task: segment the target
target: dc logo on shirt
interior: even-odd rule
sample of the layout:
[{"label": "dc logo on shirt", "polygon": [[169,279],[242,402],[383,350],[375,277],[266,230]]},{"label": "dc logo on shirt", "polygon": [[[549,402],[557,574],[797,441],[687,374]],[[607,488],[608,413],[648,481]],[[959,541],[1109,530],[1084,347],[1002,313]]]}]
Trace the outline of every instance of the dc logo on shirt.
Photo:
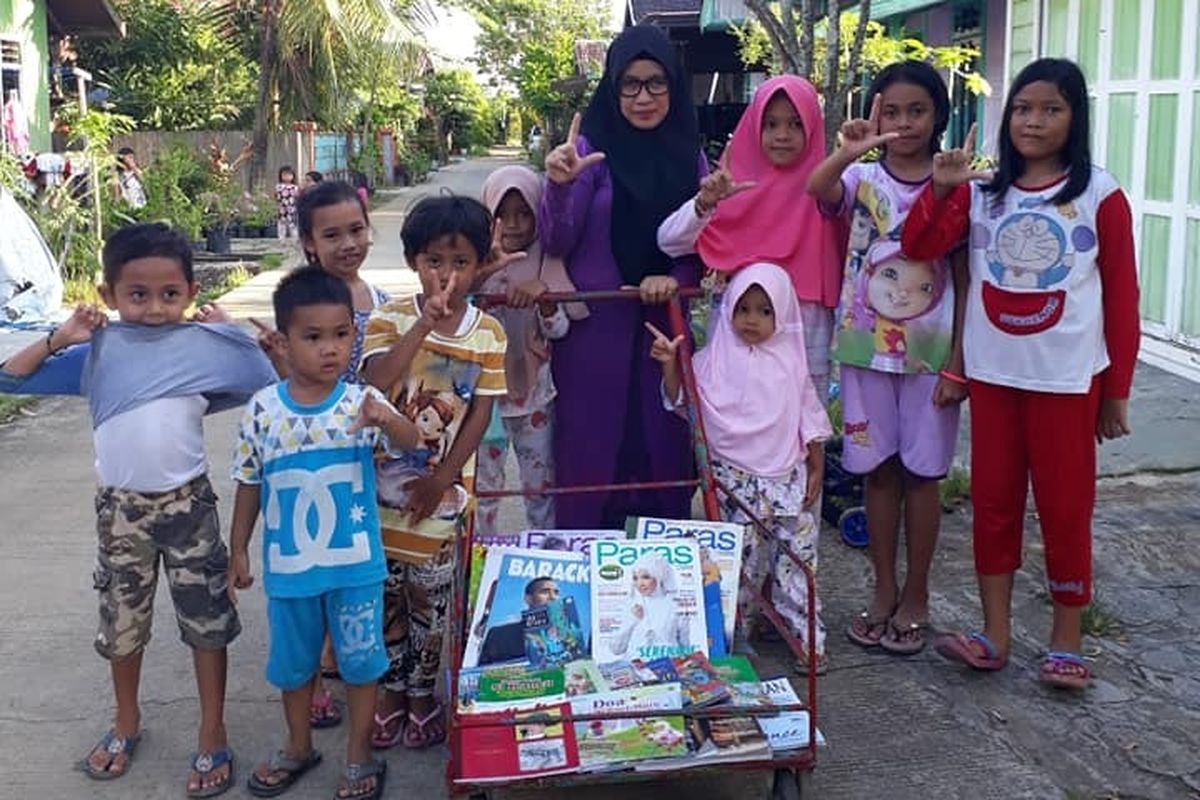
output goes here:
[{"label": "dc logo on shirt", "polygon": [[[270,542],[267,555],[269,572],[280,574],[298,574],[315,567],[330,567],[352,565],[369,561],[371,556],[369,535],[364,529],[350,533],[350,547],[331,547],[339,523],[339,508],[332,489],[336,486],[349,484],[354,496],[363,491],[363,465],[356,461],[350,463],[334,464],[316,469],[285,469],[271,473],[268,483],[269,493],[264,522],[268,530],[278,532],[290,529],[297,553],[284,553],[279,541]],[[296,491],[289,525],[283,527],[281,493]],[[349,513],[351,522],[358,523],[365,518],[365,511],[358,506]]]}]

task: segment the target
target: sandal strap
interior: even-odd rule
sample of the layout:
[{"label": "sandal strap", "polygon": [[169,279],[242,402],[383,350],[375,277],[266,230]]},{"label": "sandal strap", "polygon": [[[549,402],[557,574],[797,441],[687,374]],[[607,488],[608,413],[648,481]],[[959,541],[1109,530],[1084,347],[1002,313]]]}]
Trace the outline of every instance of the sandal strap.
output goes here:
[{"label": "sandal strap", "polygon": [[985,650],[988,658],[993,660],[998,658],[998,650],[985,633],[977,631],[970,634],[967,638],[968,641],[979,643]]},{"label": "sandal strap", "polygon": [[217,751],[196,753],[192,762],[192,769],[200,775],[206,775],[227,764],[233,764],[233,754],[230,749],[225,748]]},{"label": "sandal strap", "polygon": [[436,718],[443,714],[444,710],[444,706],[439,702],[424,718],[417,717],[414,712],[408,711],[408,720],[419,728],[423,730]]},{"label": "sandal strap", "polygon": [[293,773],[299,772],[305,769],[307,764],[316,756],[316,750],[312,751],[308,756],[302,759],[293,758],[287,754],[284,750],[280,749],[275,752],[270,758],[268,762],[269,769],[273,772],[282,771],[282,772]]},{"label": "sandal strap", "polygon": [[376,777],[382,774],[386,771],[386,763],[377,759],[372,759],[366,762],[352,763],[348,763],[344,770],[344,777],[348,784],[355,784],[371,777]]},{"label": "sandal strap", "polygon": [[399,718],[408,713],[406,707],[393,712],[385,717],[381,717],[377,712],[374,716],[374,721],[375,725],[381,728],[385,728],[389,726]]},{"label": "sandal strap", "polygon": [[1084,659],[1080,655],[1064,651],[1050,651],[1045,654],[1043,661],[1044,666],[1067,664],[1088,668],[1088,666]]},{"label": "sandal strap", "polygon": [[93,751],[102,750],[112,757],[123,754],[128,755],[135,749],[141,738],[140,733],[129,736],[121,736],[117,733],[115,728],[110,728],[93,747]]}]

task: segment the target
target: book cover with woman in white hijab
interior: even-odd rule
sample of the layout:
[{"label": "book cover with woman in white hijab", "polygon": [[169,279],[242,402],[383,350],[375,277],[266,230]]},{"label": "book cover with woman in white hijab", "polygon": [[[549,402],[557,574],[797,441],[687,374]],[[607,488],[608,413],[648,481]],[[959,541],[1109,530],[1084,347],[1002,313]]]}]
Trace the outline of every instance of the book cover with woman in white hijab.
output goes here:
[{"label": "book cover with woman in white hijab", "polygon": [[602,662],[624,659],[652,660],[657,658],[685,656],[696,651],[707,652],[700,555],[695,541],[679,541],[664,543],[606,541],[593,544],[593,649],[595,661]]}]

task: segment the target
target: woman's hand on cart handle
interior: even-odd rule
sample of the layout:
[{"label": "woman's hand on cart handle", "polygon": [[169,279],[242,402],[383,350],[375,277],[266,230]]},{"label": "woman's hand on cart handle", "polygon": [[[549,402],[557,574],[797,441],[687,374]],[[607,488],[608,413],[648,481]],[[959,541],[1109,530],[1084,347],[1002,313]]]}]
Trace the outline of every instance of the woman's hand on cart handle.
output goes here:
[{"label": "woman's hand on cart handle", "polygon": [[667,302],[675,296],[679,289],[678,281],[671,276],[659,275],[653,275],[644,277],[638,288],[643,304],[662,304]]}]

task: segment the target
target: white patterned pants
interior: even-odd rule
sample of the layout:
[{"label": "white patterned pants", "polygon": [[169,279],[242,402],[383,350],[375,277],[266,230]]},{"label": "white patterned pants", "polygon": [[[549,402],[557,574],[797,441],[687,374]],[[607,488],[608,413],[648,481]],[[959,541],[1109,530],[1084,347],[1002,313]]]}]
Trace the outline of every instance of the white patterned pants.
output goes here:
[{"label": "white patterned pants", "polygon": [[[743,579],[739,588],[738,609],[739,624],[744,626],[754,619],[760,605],[761,590],[767,578],[772,581],[772,600],[777,611],[791,627],[794,634],[807,646],[808,632],[809,594],[803,570],[783,550],[787,547],[815,572],[817,565],[817,524],[811,514],[805,513],[799,516],[762,518],[763,522],[772,529],[772,536],[768,541],[756,524],[748,524],[743,549]],[[820,615],[821,605],[818,597],[816,603],[816,637],[815,646],[818,656],[824,653],[825,627]],[[748,523],[749,519],[742,511],[721,514],[727,521]],[[730,511],[726,505],[722,512]]]},{"label": "white patterned pants", "polygon": [[[502,441],[483,441],[477,454],[476,491],[502,490],[505,485],[505,467],[510,443],[517,457],[522,490],[540,490],[554,484],[553,444],[553,406],[549,405],[544,409],[525,416],[501,418],[506,436]],[[555,509],[553,496],[525,496],[524,501],[529,529],[550,530],[555,528]],[[476,532],[487,535],[497,533],[500,499],[478,499],[476,515]]]}]

